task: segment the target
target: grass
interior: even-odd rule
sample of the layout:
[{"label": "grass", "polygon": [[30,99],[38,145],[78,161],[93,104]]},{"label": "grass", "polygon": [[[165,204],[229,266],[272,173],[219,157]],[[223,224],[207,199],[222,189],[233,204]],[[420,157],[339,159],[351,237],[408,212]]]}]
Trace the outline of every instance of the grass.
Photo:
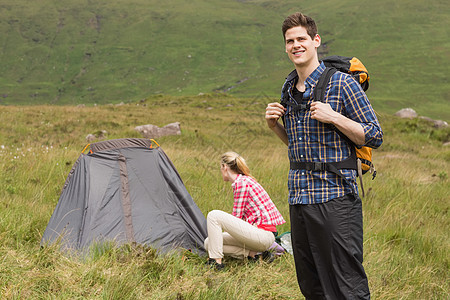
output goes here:
[{"label": "grass", "polygon": [[[266,103],[275,99],[263,97],[252,99],[209,94],[195,97],[154,96],[146,100],[122,105],[74,106],[5,106],[0,111],[0,170],[0,292],[2,299],[293,299],[302,298],[296,283],[293,259],[288,254],[270,264],[251,265],[237,260],[227,260],[227,271],[219,273],[209,270],[203,265],[205,258],[189,253],[179,252],[162,255],[150,247],[115,246],[111,244],[94,245],[85,257],[61,255],[56,245],[43,248],[39,247],[41,237],[55,207],[68,172],[86,144],[85,135],[105,130],[107,138],[140,137],[133,127],[149,123],[160,126],[177,121],[181,123],[182,135],[164,137],[157,140],[177,168],[188,190],[204,214],[213,209],[232,210],[232,193],[229,184],[222,182],[218,166],[219,154],[232,149],[246,157],[253,174],[267,190],[283,215],[288,221],[287,187],[286,182],[288,165],[286,148],[265,125],[264,110]],[[449,201],[449,176],[450,149],[442,144],[450,140],[450,129],[437,129],[423,120],[402,120],[382,113],[379,118],[386,136],[383,146],[374,152],[374,161],[378,171],[377,179],[364,178],[367,195],[363,200],[365,236],[364,243],[365,265],[373,299],[446,299],[449,295]],[[280,232],[289,231],[289,222],[278,228]]]}]

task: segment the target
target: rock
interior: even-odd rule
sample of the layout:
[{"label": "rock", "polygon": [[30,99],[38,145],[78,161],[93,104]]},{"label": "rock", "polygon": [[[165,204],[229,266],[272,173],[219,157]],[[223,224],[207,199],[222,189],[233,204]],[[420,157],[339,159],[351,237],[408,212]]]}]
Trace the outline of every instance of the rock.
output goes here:
[{"label": "rock", "polygon": [[86,136],[86,140],[89,144],[90,143],[98,139],[101,140],[105,139],[106,137],[107,131],[105,130],[102,130],[98,131],[93,134],[89,134]]},{"label": "rock", "polygon": [[420,116],[419,118],[427,121],[431,123],[433,123],[434,127],[440,129],[448,127],[448,123],[444,121],[440,120],[434,120],[428,117]]},{"label": "rock", "polygon": [[401,118],[405,118],[412,119],[417,117],[418,116],[416,112],[411,108],[404,108],[394,114],[394,115],[399,117]]},{"label": "rock", "polygon": [[89,143],[90,143],[96,140],[96,136],[92,134],[88,134],[86,137],[86,141]]},{"label": "rock", "polygon": [[97,131],[99,132],[95,133],[95,136],[99,139],[105,139],[106,137],[107,131],[105,130],[100,130],[102,131]]},{"label": "rock", "polygon": [[447,128],[449,126],[448,123],[442,120],[434,120],[434,123],[435,127],[440,128],[438,129],[443,128]]},{"label": "rock", "polygon": [[181,135],[180,123],[179,122],[175,122],[173,123],[167,124],[167,125],[161,128],[155,125],[149,124],[135,127],[135,130],[139,132],[143,135],[144,138],[158,138],[163,136],[174,135]]},{"label": "rock", "polygon": [[398,117],[403,118],[413,119],[418,117],[423,120],[433,123],[434,127],[439,129],[446,128],[448,127],[448,123],[445,121],[439,120],[435,120],[425,116],[418,116],[418,114],[411,108],[404,108],[395,113],[394,115]]},{"label": "rock", "polygon": [[429,122],[434,122],[434,120],[428,117],[422,116],[419,117],[419,118]]}]

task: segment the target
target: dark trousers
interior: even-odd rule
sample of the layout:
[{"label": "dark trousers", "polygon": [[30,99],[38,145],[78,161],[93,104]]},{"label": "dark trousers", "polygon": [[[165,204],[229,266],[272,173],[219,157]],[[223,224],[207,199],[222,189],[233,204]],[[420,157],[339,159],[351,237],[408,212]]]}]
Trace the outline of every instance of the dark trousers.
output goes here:
[{"label": "dark trousers", "polygon": [[367,277],[362,265],[363,259],[363,242],[362,207],[361,199],[352,195],[347,195],[324,203],[307,205],[299,204],[290,206],[291,237],[298,282],[302,293],[307,299],[370,299]]}]

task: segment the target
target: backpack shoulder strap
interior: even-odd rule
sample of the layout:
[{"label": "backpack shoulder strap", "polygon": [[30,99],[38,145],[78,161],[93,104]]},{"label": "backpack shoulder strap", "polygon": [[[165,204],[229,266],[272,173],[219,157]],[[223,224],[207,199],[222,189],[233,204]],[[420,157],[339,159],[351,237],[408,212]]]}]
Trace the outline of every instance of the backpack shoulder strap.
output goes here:
[{"label": "backpack shoulder strap", "polygon": [[289,95],[288,92],[289,88],[292,84],[292,81],[294,81],[298,75],[297,74],[296,70],[294,69],[293,71],[289,73],[289,74],[286,78],[285,82],[283,85],[281,93],[281,101],[280,101],[283,106],[285,106],[289,99]]},{"label": "backpack shoulder strap", "polygon": [[329,82],[333,74],[337,72],[337,69],[336,69],[332,67],[326,67],[324,71],[320,77],[314,89],[313,95],[314,97],[314,101],[317,101],[324,102],[326,89]]},{"label": "backpack shoulder strap", "polygon": [[[349,144],[351,151],[350,155],[347,159],[338,162],[320,163],[306,163],[306,165],[302,165],[301,168],[316,170],[321,167],[325,170],[326,170],[335,174],[341,178],[350,186],[352,185],[339,170],[342,169],[351,169],[358,170],[357,159],[356,155],[355,146],[353,142],[349,138],[343,134],[333,125],[328,124],[329,128],[335,131]],[[324,71],[320,77],[313,92],[314,101],[325,102],[325,95],[327,86],[330,81],[332,76],[337,72],[337,69],[333,67],[326,67]],[[356,195],[356,191],[354,189],[353,193]],[[362,186],[363,195],[364,194],[364,190]],[[293,167],[300,167],[298,166],[290,166]],[[318,164],[321,166],[319,167],[316,165]]]},{"label": "backpack shoulder strap", "polygon": [[[336,68],[332,67],[326,67],[324,71],[320,77],[313,92],[314,101],[326,102],[325,101],[325,94],[327,86],[332,76],[338,71]],[[330,129],[335,130],[342,138],[346,140],[349,144],[354,146],[354,143],[346,136],[339,131],[334,125],[328,124],[328,127],[330,127]]]}]

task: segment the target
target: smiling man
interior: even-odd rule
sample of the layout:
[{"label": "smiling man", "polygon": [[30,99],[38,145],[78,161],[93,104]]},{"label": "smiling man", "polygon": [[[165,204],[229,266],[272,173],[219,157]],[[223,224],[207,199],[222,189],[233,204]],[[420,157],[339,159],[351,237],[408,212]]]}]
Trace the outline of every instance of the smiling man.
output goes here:
[{"label": "smiling man", "polygon": [[[286,53],[296,68],[288,76],[282,90],[282,99],[285,106],[277,102],[268,104],[265,117],[269,128],[288,146],[290,165],[288,181],[292,242],[298,282],[301,290],[306,299],[370,299],[367,277],[363,267],[363,242],[362,205],[356,182],[356,169],[340,169],[341,176],[327,170],[327,163],[343,161],[351,155],[353,146],[367,146],[375,149],[381,145],[383,134],[378,121],[366,95],[357,81],[350,75],[340,72],[333,73],[326,89],[324,102],[314,101],[314,89],[325,70],[325,66],[318,58],[317,49],[321,43],[314,20],[300,13],[295,13],[284,20],[282,27]],[[310,168],[311,164],[318,167]],[[283,118],[283,124],[278,121]]]}]

